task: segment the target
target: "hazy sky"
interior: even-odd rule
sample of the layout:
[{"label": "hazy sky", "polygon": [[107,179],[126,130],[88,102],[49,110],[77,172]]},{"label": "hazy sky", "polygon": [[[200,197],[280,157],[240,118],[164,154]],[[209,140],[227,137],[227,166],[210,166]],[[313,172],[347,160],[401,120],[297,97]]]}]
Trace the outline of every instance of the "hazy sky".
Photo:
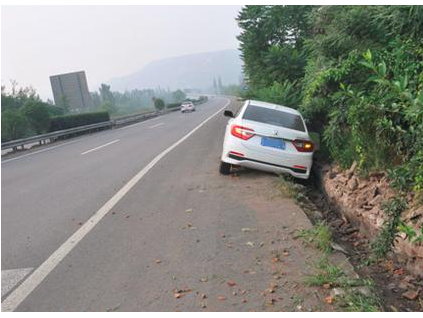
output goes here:
[{"label": "hazy sky", "polygon": [[237,48],[238,44],[235,36],[240,33],[235,18],[241,6],[1,6],[1,75],[2,83],[10,87],[8,79],[16,79],[20,85],[32,85],[43,98],[52,98],[49,75],[82,70],[86,71],[90,90],[96,90],[99,83],[106,81],[114,77],[130,74],[140,69],[151,61],[168,57],[203,52]]}]

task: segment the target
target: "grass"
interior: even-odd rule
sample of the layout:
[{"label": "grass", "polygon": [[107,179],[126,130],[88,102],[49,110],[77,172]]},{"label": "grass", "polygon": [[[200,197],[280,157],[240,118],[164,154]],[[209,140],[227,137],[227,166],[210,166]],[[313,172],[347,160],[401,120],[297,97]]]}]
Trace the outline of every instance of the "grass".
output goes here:
[{"label": "grass", "polygon": [[332,252],[332,248],[331,244],[332,240],[332,235],[330,229],[327,225],[322,222],[317,224],[311,229],[301,230],[298,231],[298,236],[308,243],[312,243],[320,250],[326,253]]},{"label": "grass", "polygon": [[306,279],[306,283],[311,286],[322,286],[325,284],[329,284],[332,286],[337,286],[339,285],[338,281],[341,277],[345,275],[343,271],[338,267],[332,264],[328,261],[327,257],[323,257],[319,262],[314,265],[318,271],[316,274],[308,276]]},{"label": "grass", "polygon": [[296,198],[298,194],[298,190],[295,186],[295,185],[292,181],[291,177],[288,175],[283,175],[283,174],[279,176],[278,181],[278,186],[277,186],[281,193],[284,197],[292,198]]},{"label": "grass", "polygon": [[[328,284],[332,287],[338,287],[342,289],[343,293],[335,297],[335,300],[338,305],[348,311],[372,312],[381,310],[380,301],[373,291],[374,282],[369,279],[357,279],[348,277],[342,269],[337,266],[330,263],[327,257],[323,257],[319,262],[314,265],[317,269],[317,273],[306,278],[306,283],[310,286],[321,286]],[[365,294],[358,289],[358,287],[365,287],[369,289],[369,294]]]}]

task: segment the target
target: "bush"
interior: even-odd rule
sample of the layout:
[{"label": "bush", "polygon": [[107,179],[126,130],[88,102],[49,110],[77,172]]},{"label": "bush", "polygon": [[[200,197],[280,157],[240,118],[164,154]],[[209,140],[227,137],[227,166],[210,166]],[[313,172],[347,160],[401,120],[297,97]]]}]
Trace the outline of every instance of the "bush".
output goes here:
[{"label": "bush", "polygon": [[4,142],[19,139],[25,137],[27,130],[27,123],[26,118],[18,111],[14,111],[9,109],[2,112],[1,117],[1,141]]},{"label": "bush", "polygon": [[28,100],[24,105],[22,109],[22,114],[26,117],[30,127],[36,134],[39,134],[47,132],[50,123],[50,119],[49,110],[46,104],[42,102],[34,100]]},{"label": "bush", "polygon": [[171,103],[166,105],[167,109],[179,108],[181,105],[181,103]]},{"label": "bush", "polygon": [[63,130],[75,127],[109,121],[110,117],[108,112],[92,112],[90,113],[77,114],[58,116],[52,117],[51,119],[49,131],[51,132],[61,130]]}]

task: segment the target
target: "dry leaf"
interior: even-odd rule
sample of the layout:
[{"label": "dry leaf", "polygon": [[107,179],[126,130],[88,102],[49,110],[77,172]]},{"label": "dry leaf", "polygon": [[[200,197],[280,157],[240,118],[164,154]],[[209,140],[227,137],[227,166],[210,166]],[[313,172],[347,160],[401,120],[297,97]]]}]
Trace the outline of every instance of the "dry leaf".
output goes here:
[{"label": "dry leaf", "polygon": [[324,299],[326,303],[331,304],[333,304],[334,300],[334,297],[330,296],[329,296]]}]

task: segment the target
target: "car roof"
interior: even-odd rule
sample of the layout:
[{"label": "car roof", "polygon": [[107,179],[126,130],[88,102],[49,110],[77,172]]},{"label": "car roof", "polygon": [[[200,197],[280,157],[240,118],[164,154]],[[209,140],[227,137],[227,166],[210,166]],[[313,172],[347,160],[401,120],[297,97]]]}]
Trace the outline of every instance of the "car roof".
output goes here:
[{"label": "car roof", "polygon": [[286,112],[298,115],[302,115],[296,110],[295,109],[280,105],[266,102],[254,100],[249,100],[248,103],[248,105],[250,105],[267,108]]}]

